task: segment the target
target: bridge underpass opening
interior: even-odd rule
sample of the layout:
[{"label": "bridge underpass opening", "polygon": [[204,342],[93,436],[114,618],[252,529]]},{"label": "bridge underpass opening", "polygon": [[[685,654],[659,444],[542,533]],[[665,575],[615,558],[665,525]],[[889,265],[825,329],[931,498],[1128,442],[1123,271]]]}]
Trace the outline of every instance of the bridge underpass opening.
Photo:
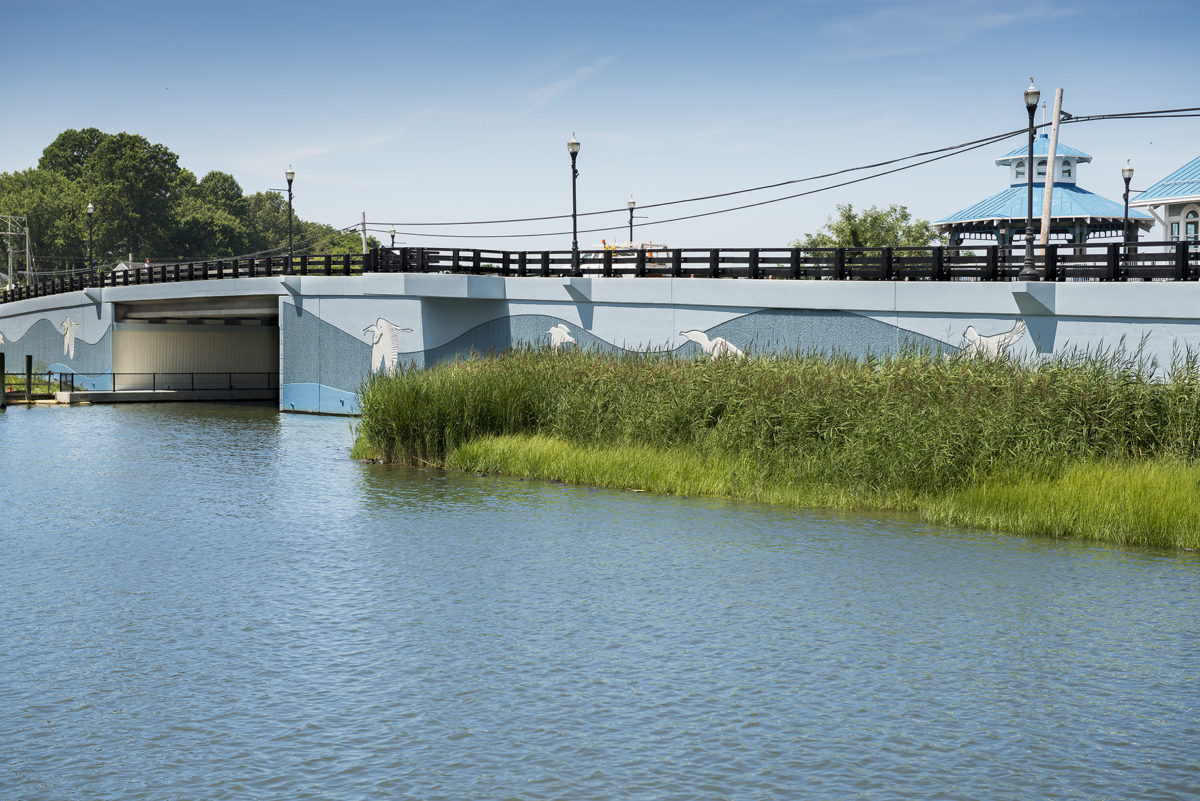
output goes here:
[{"label": "bridge underpass opening", "polygon": [[140,390],[234,390],[242,393],[253,392],[254,399],[278,398],[279,376],[279,346],[278,301],[275,296],[247,296],[121,303],[114,306],[113,353],[113,389],[117,391]]}]

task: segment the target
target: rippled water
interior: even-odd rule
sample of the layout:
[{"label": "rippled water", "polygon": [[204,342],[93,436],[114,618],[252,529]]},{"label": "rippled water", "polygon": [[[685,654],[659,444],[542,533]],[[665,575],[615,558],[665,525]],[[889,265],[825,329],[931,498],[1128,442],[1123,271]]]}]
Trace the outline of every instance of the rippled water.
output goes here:
[{"label": "rippled water", "polygon": [[236,406],[13,407],[0,414],[0,799],[413,799],[1188,798],[1200,795],[1200,557],[944,531],[916,523],[365,465],[348,460],[348,421]]}]

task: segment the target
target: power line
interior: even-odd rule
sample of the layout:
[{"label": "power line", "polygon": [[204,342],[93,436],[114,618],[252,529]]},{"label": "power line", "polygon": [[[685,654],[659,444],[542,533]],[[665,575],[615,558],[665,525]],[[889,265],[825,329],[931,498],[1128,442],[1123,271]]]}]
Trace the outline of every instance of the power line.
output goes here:
[{"label": "power line", "polygon": [[[835,189],[910,169],[994,144],[1015,134],[1004,133],[988,139],[976,140],[977,144],[947,153],[941,149],[929,152],[942,154],[914,163],[802,192],[752,203],[684,216],[649,222],[639,223],[636,227],[642,227],[683,221],[737,211],[780,202]],[[566,231],[518,234],[445,234],[404,231],[396,231],[397,235],[427,237],[496,239],[505,238],[529,238],[567,235],[573,232]],[[627,229],[627,224],[608,227],[581,229],[578,233],[593,233]],[[842,170],[830,175],[843,174],[851,170]],[[885,162],[889,164],[895,163],[901,159]]]},{"label": "power line", "polygon": [[[731,191],[656,203],[639,205],[638,209],[649,209],[732,196],[827,178],[858,171],[877,168],[936,154],[965,152],[1027,132],[1028,128],[1022,128],[958,144],[916,153],[906,156],[802,178],[788,180]],[[1077,116],[1062,120],[1064,124],[1068,123],[1123,119],[1179,118],[1200,116],[1200,107],[1182,108]],[[561,214],[519,218],[446,222],[373,222],[372,225],[430,227],[503,224],[568,219],[572,215]],[[627,208],[615,208],[581,213],[579,217],[618,213],[627,213]],[[523,234],[519,235],[492,235],[496,238],[518,236],[537,236],[541,234]],[[589,229],[590,231],[615,230],[619,226],[612,228]],[[1049,127],[1049,122],[1034,127],[1038,129]],[[479,235],[462,235],[462,237],[487,238]],[[424,235],[404,231],[405,236]],[[731,210],[750,207],[757,204],[748,204]],[[790,199],[807,193],[780,198]],[[885,171],[877,175],[886,175],[893,171]],[[923,164],[936,159],[919,162]],[[835,186],[848,185],[844,183]]]}]

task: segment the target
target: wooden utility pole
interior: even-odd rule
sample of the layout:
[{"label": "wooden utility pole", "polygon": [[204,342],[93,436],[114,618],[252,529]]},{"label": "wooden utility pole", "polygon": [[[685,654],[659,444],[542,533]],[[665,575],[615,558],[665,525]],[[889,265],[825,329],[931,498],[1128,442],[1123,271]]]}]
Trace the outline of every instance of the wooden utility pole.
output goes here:
[{"label": "wooden utility pole", "polygon": [[[1048,244],[1049,239],[1056,152],[1063,93],[1063,88],[1056,89],[1049,144],[1049,150],[1047,162],[1046,179],[1044,185],[1044,196],[1039,244],[1044,247]],[[1035,165],[1030,164],[1028,169],[1033,170]]]}]

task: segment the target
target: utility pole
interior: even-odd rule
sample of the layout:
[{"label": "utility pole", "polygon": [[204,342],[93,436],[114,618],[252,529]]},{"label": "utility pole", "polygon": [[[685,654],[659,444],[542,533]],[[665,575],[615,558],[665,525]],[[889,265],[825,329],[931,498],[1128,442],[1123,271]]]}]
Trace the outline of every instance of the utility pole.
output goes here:
[{"label": "utility pole", "polygon": [[368,253],[366,221],[366,214],[363,210],[361,220],[362,252],[364,255]]},{"label": "utility pole", "polygon": [[5,236],[8,244],[9,256],[9,269],[8,280],[11,285],[13,281],[13,251],[11,237],[16,236],[23,236],[25,240],[25,264],[27,283],[32,283],[32,269],[31,248],[28,221],[25,216],[0,215],[0,221],[3,221],[4,230],[0,231],[0,235]]},{"label": "utility pole", "polygon": [[[1055,95],[1054,108],[1049,141],[1049,151],[1047,161],[1047,172],[1044,187],[1044,192],[1041,227],[1039,241],[1043,247],[1047,245],[1050,233],[1051,208],[1057,143],[1063,93],[1063,88],[1057,88]],[[1033,163],[1029,167],[1033,171]]]}]

